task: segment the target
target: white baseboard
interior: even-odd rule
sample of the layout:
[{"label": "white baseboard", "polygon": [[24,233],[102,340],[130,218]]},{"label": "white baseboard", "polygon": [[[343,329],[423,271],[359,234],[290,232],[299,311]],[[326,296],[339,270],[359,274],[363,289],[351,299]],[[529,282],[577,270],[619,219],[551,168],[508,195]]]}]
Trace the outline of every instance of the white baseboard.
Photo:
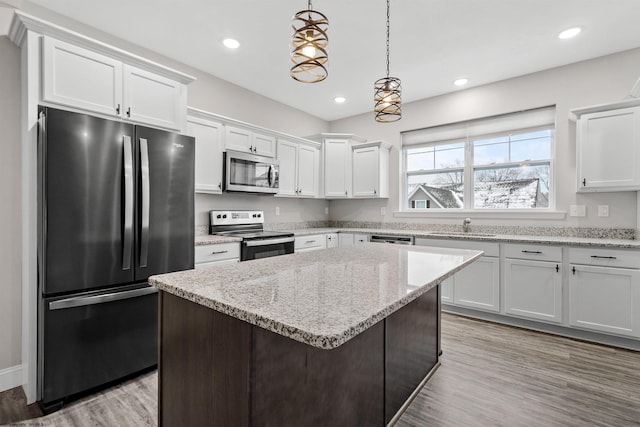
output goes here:
[{"label": "white baseboard", "polygon": [[23,379],[22,365],[18,365],[12,367],[0,370],[0,392],[2,392],[22,385]]}]

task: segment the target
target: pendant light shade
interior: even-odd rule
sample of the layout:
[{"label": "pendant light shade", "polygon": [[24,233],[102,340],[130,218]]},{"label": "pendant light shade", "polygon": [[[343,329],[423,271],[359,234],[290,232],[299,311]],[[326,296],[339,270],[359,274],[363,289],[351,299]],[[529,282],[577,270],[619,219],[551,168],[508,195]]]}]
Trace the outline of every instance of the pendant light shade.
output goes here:
[{"label": "pendant light shade", "polygon": [[290,72],[291,77],[299,82],[312,83],[320,82],[326,79],[328,72],[326,67],[328,60],[327,50],[328,42],[328,27],[329,25],[327,17],[322,13],[312,10],[311,0],[308,0],[308,9],[299,12],[293,17],[292,24],[293,33],[291,41],[291,54],[290,56],[292,64]]},{"label": "pendant light shade", "polygon": [[386,41],[386,77],[377,80],[374,85],[374,104],[375,120],[378,122],[394,122],[401,119],[401,82],[399,78],[389,76],[390,53],[389,46],[390,24],[390,0],[387,0]]}]

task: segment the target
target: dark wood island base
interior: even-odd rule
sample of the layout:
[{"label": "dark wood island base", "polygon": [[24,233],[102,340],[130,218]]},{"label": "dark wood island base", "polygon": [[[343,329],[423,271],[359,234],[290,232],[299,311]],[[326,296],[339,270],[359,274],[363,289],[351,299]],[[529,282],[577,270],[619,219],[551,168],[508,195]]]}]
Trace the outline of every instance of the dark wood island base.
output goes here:
[{"label": "dark wood island base", "polygon": [[416,391],[439,365],[439,286],[434,286],[431,290],[335,349],[325,350],[293,340],[163,291],[160,292],[159,425],[218,426],[384,426],[396,420]]}]

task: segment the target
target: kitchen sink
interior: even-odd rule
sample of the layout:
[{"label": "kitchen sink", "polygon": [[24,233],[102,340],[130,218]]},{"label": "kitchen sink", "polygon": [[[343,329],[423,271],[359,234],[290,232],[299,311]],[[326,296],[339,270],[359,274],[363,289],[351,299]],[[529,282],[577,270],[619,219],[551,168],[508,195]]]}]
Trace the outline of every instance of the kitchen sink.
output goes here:
[{"label": "kitchen sink", "polygon": [[494,237],[497,235],[495,234],[485,233],[463,232],[439,232],[435,231],[437,232],[430,232],[429,234],[433,235],[454,236],[460,236],[481,237]]}]

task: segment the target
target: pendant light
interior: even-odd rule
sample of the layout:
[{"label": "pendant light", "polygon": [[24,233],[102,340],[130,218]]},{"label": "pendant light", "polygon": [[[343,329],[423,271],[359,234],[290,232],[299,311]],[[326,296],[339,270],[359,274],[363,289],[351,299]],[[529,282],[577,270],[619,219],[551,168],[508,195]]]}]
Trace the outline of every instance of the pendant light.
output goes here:
[{"label": "pendant light", "polygon": [[308,0],[308,9],[299,12],[293,17],[292,24],[293,33],[291,43],[292,48],[290,57],[293,64],[291,67],[290,74],[292,78],[298,81],[308,83],[314,83],[324,81],[328,74],[326,66],[328,59],[327,53],[328,37],[327,33],[329,24],[326,16],[319,12],[312,10],[312,1]]},{"label": "pendant light", "polygon": [[387,0],[386,40],[386,77],[377,80],[374,85],[374,104],[375,120],[378,122],[393,122],[401,119],[401,82],[399,78],[389,76],[389,45],[390,23],[390,0]]}]

